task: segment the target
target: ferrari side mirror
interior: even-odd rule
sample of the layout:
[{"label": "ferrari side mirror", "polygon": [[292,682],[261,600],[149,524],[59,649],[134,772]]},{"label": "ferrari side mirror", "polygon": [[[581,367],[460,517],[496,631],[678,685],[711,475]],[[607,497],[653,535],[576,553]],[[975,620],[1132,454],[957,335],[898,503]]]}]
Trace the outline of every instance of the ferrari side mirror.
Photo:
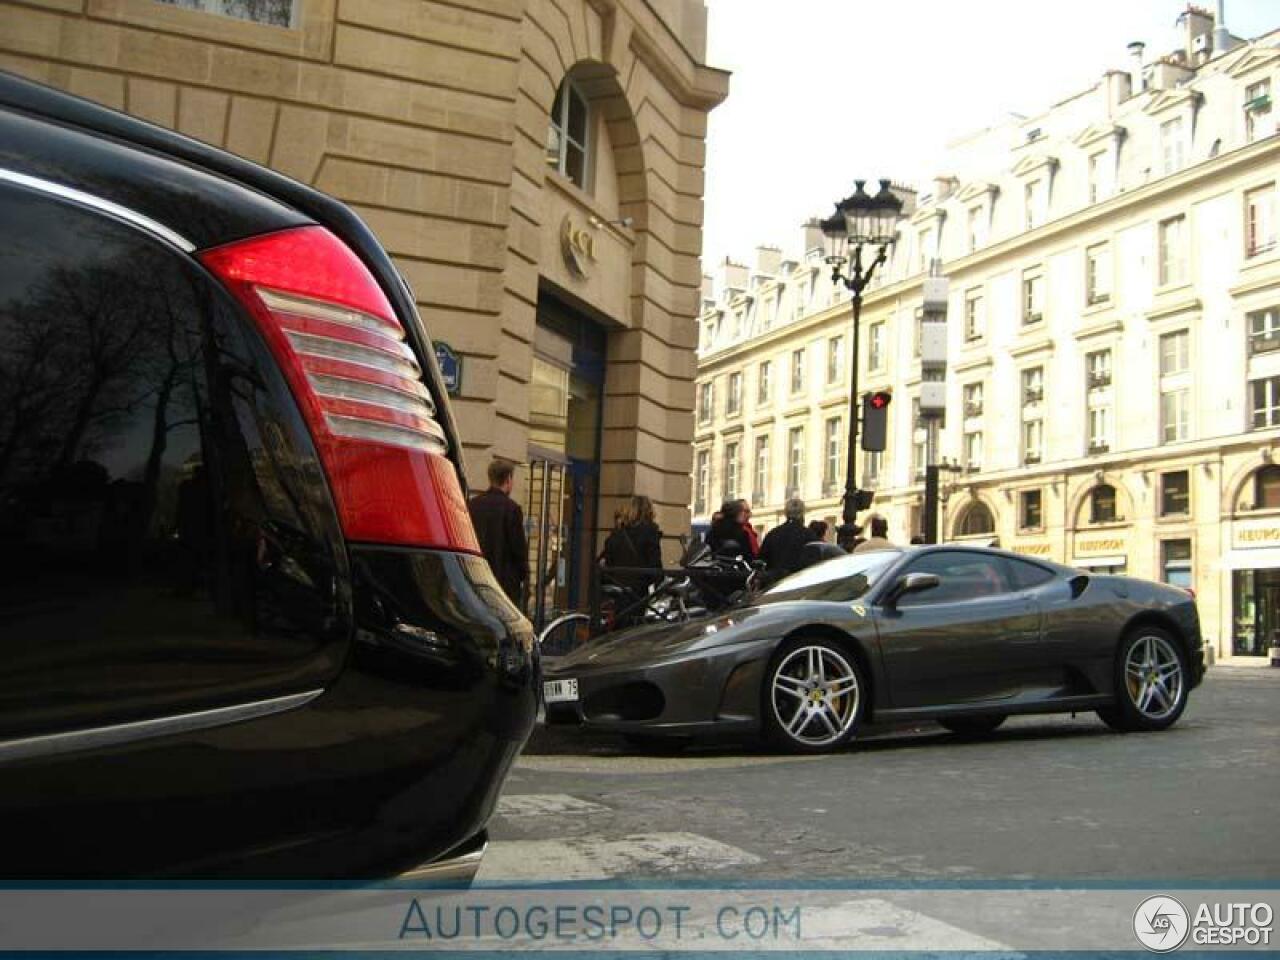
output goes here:
[{"label": "ferrari side mirror", "polygon": [[906,574],[899,578],[885,596],[885,606],[894,607],[902,596],[935,588],[940,585],[941,580],[938,575],[930,573],[916,572]]}]

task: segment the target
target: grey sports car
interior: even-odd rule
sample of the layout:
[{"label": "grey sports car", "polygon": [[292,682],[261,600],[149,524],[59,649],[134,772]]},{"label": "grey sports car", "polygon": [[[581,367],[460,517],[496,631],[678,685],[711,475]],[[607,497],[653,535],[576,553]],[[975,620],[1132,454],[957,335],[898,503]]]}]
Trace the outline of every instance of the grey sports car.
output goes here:
[{"label": "grey sports car", "polygon": [[1095,710],[1108,725],[1123,731],[1160,730],[1176,722],[1204,671],[1199,619],[1193,596],[1177,587],[1125,577],[1103,576],[993,549],[933,546],[845,555],[799,571],[739,608],[685,623],[644,626],[599,637],[548,667],[544,687],[548,724],[579,724],[643,739],[743,732],[761,734],[799,753],[828,751],[851,740],[865,722],[929,718],[964,736],[988,733],[1013,714]]}]

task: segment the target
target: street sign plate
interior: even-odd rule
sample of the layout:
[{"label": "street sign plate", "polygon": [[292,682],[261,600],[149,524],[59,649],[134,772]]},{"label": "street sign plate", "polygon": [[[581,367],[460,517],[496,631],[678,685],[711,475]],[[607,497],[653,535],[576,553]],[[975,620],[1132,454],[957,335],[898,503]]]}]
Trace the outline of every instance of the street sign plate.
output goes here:
[{"label": "street sign plate", "polygon": [[578,681],[574,679],[544,681],[544,699],[546,703],[567,702],[573,702],[578,700]]},{"label": "street sign plate", "polygon": [[460,390],[462,375],[462,360],[449,344],[438,340],[433,343],[436,358],[447,392],[451,396],[457,395]]}]

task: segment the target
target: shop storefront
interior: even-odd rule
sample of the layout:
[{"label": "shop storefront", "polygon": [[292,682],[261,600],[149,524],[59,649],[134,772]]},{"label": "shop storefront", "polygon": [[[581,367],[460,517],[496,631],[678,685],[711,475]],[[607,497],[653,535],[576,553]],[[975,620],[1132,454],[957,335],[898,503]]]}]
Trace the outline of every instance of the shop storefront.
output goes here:
[{"label": "shop storefront", "polygon": [[1280,516],[1232,521],[1232,549],[1223,557],[1223,569],[1230,575],[1232,604],[1231,637],[1231,654],[1235,656],[1267,656],[1269,647],[1280,646]]},{"label": "shop storefront", "polygon": [[1071,565],[1098,574],[1126,575],[1128,571],[1129,534],[1126,530],[1093,531],[1076,534],[1074,538]]}]

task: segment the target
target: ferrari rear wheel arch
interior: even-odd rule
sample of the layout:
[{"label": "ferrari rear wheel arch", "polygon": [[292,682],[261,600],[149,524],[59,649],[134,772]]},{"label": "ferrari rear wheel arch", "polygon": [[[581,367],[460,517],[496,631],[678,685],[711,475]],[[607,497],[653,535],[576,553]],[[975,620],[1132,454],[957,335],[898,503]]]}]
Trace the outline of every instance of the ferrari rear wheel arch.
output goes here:
[{"label": "ferrari rear wheel arch", "polygon": [[1114,704],[1097,710],[1100,718],[1111,727],[1122,732],[1165,730],[1177,721],[1186,707],[1190,681],[1186,651],[1177,634],[1161,626],[1146,621],[1130,628],[1122,637],[1117,647],[1114,665]]},{"label": "ferrari rear wheel arch", "polygon": [[761,692],[762,727],[769,740],[793,752],[802,753],[822,753],[838,748],[855,736],[869,701],[870,691],[863,666],[849,644],[840,642],[823,633],[800,633],[792,635],[777,648],[764,674]]}]

